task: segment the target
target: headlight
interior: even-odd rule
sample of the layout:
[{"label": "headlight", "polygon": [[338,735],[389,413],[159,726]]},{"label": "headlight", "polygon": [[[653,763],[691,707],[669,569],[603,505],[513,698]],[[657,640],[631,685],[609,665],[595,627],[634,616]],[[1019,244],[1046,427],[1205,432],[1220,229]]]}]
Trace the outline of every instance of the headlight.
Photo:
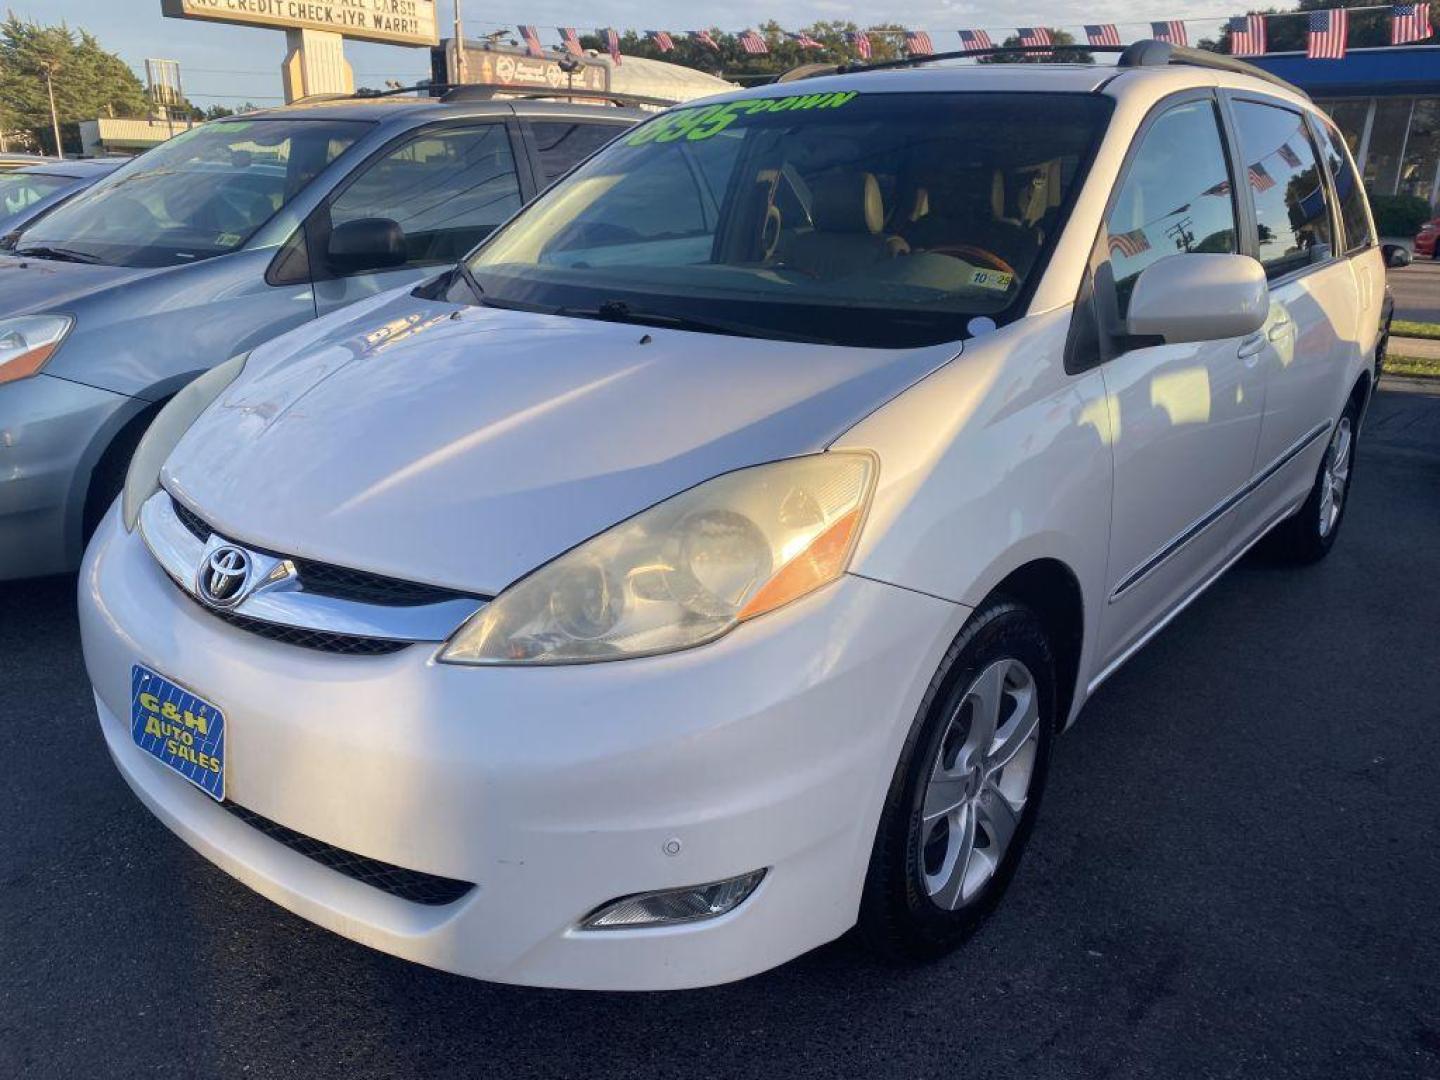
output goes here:
[{"label": "headlight", "polygon": [[158,488],[160,469],[180,439],[200,415],[241,374],[249,353],[228,360],[195,379],[173,397],[155,418],[137,446],[128,470],[122,504],[123,520],[127,531],[133,531],[143,504]]},{"label": "headlight", "polygon": [[37,374],[60,346],[74,324],[73,317],[62,315],[34,315],[0,320],[0,385]]},{"label": "headlight", "polygon": [[745,620],[770,612],[833,581],[845,571],[862,526],[877,468],[874,457],[863,453],[835,452],[784,461],[723,475],[669,499],[587,541],[511,586],[458,631],[439,657],[442,661],[472,664],[563,664],[623,659],[685,649],[715,640]]}]

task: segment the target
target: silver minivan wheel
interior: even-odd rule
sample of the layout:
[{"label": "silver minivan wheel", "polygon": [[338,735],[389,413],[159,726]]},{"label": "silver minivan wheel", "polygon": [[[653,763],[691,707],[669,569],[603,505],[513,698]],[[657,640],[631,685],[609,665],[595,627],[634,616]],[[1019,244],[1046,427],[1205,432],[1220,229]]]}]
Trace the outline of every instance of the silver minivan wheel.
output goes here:
[{"label": "silver minivan wheel", "polygon": [[991,664],[975,679],[954,708],[932,760],[921,813],[918,817],[921,883],[926,895],[943,910],[957,910],[974,898],[996,873],[1020,823],[1034,774],[1040,724],[1038,692],[1033,675],[1019,659],[1005,658]]},{"label": "silver minivan wheel", "polygon": [[1334,431],[1322,474],[1319,511],[1319,532],[1322,537],[1327,537],[1339,521],[1348,489],[1353,443],[1351,419],[1348,415],[1342,417]]}]

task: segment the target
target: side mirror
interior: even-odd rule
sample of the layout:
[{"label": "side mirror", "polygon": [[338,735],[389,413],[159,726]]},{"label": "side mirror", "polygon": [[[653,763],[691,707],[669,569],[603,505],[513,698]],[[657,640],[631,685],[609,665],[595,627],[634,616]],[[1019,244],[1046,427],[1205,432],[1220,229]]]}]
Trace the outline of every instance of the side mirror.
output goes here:
[{"label": "side mirror", "polygon": [[326,258],[331,269],[340,274],[348,274],[399,267],[407,263],[406,237],[399,224],[389,218],[363,218],[345,222],[335,227],[330,234]]},{"label": "side mirror", "polygon": [[1382,244],[1382,253],[1385,266],[1389,268],[1398,268],[1407,266],[1412,263],[1412,256],[1410,251],[1402,245],[1394,244]]},{"label": "side mirror", "polygon": [[1131,296],[1125,332],[1134,337],[1157,337],[1169,344],[1217,340],[1245,336],[1262,328],[1269,314],[1269,294],[1264,270],[1260,263],[1247,255],[1197,253],[1169,255],[1148,266],[1138,277]]}]

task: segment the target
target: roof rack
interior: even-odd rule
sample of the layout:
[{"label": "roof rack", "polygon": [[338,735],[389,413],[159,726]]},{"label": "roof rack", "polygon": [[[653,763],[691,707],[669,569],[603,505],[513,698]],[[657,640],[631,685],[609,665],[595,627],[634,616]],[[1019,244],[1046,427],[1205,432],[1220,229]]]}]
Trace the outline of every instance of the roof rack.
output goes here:
[{"label": "roof rack", "polygon": [[1297,86],[1262,68],[1227,55],[1168,43],[1152,39],[1145,39],[1126,46],[1119,59],[1117,66],[1125,68],[1160,66],[1175,64],[1193,66],[1225,71],[1256,78],[1296,94],[1308,100],[1310,96]]},{"label": "roof rack", "polygon": [[1175,45],[1152,39],[1144,39],[1125,46],[1094,45],[1077,43],[1028,46],[1003,46],[911,56],[869,64],[806,64],[784,73],[777,81],[784,82],[835,74],[857,73],[917,66],[938,61],[992,56],[1065,53],[1119,53],[1117,68],[1155,67],[1177,64],[1227,71],[1259,79],[1308,99],[1308,95],[1295,85],[1259,67],[1226,55]]},{"label": "roof rack", "polygon": [[484,101],[493,99],[500,95],[510,98],[538,100],[551,99],[581,99],[603,101],[619,106],[638,106],[642,105],[667,108],[678,103],[671,99],[633,94],[577,88],[560,87],[552,89],[539,89],[529,86],[513,86],[502,84],[467,84],[448,89],[439,99],[443,102]]}]

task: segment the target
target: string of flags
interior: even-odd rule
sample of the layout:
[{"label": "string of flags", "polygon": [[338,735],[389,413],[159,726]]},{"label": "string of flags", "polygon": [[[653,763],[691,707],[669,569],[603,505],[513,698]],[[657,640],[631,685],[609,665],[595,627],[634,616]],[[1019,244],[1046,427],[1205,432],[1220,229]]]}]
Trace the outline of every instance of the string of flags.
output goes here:
[{"label": "string of flags", "polygon": [[[1342,59],[1346,53],[1350,10],[1339,8],[1303,13],[1307,19],[1306,54],[1311,59]],[[1230,36],[1230,54],[1239,57],[1263,56],[1268,50],[1268,19],[1294,16],[1299,12],[1236,16],[1223,23]],[[1432,36],[1429,0],[1390,4],[1390,45],[1402,45],[1427,40]],[[872,58],[875,37],[899,36],[907,56],[929,56],[937,52],[932,34],[923,30],[898,29],[845,32],[845,41],[863,61]],[[1189,45],[1185,20],[1163,20],[1150,22],[1150,37],[1179,46]],[[1017,27],[1015,36],[1022,46],[1045,53],[1055,43],[1051,27]],[[1118,47],[1124,44],[1116,24],[1085,24],[1083,30],[1088,45]],[[982,52],[996,47],[985,29],[959,29],[958,34],[962,53]],[[766,55],[770,50],[766,37],[752,28],[731,36],[748,55]],[[595,30],[616,66],[622,63],[619,32],[614,27]],[[537,25],[522,24],[517,27],[530,55],[540,57],[545,54]],[[675,50],[675,36],[666,30],[648,30],[644,35],[662,54]],[[577,28],[558,27],[562,47],[576,57],[583,52]],[[683,36],[714,52],[722,51],[715,34],[707,30],[689,30]],[[802,49],[823,49],[825,44],[804,31],[784,35]]]}]

